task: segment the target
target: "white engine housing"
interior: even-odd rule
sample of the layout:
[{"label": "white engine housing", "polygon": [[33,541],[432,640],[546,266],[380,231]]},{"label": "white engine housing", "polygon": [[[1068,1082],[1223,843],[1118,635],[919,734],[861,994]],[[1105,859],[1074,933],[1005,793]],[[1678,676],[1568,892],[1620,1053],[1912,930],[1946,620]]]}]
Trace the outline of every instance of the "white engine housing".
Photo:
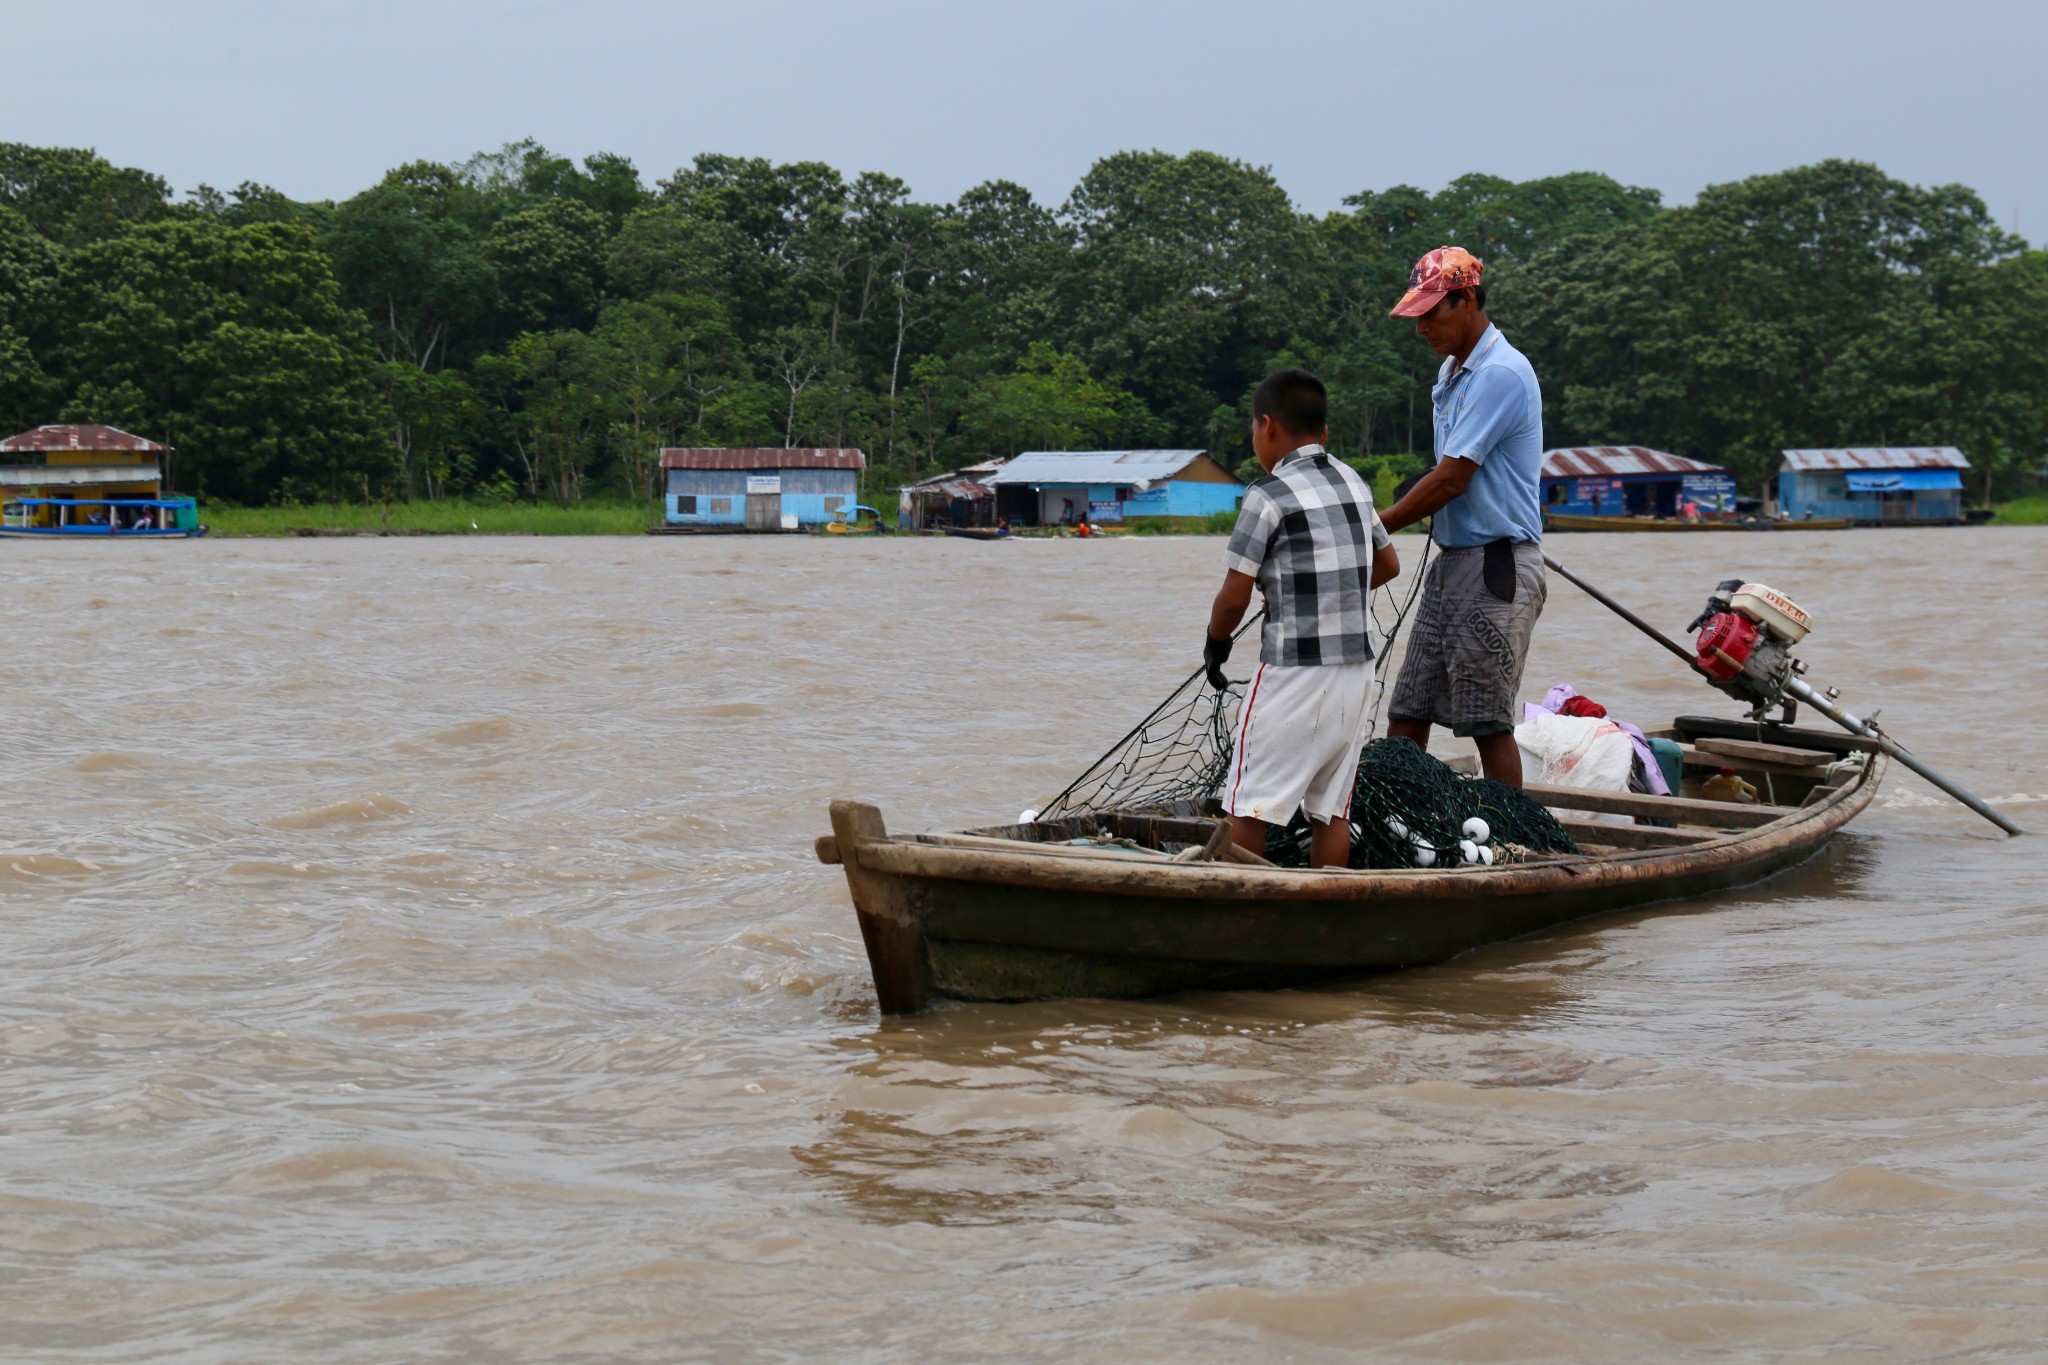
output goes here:
[{"label": "white engine housing", "polygon": [[1727,601],[1733,610],[1755,623],[1772,636],[1787,645],[1796,645],[1810,632],[1813,623],[1810,615],[1786,597],[1766,585],[1751,582],[1743,584]]}]

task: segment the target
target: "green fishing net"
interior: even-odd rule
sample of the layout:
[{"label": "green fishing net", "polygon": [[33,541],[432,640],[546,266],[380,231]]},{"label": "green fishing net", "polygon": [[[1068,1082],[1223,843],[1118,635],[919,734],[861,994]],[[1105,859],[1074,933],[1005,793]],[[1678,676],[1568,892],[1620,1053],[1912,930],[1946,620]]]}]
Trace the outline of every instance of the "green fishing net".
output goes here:
[{"label": "green fishing net", "polygon": [[[1404,738],[1381,738],[1369,743],[1362,752],[1349,817],[1352,827],[1350,867],[1382,869],[1463,865],[1468,822],[1478,818],[1486,827],[1482,843],[1492,850],[1496,862],[1517,862],[1531,856],[1578,851],[1570,836],[1545,807],[1505,783],[1461,775]],[[1309,867],[1311,827],[1305,815],[1298,813],[1291,824],[1270,836],[1266,856],[1281,867]]]}]

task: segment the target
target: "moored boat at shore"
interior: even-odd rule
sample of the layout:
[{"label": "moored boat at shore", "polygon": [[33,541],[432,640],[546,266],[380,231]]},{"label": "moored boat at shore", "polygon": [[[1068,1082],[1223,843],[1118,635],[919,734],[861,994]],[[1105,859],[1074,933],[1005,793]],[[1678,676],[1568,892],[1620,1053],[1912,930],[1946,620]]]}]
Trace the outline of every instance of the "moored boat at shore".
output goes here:
[{"label": "moored boat at shore", "polygon": [[1545,531],[1634,532],[1824,531],[1851,529],[1852,523],[1846,519],[1780,519],[1756,517],[1740,518],[1706,518],[1696,521],[1673,518],[1580,515],[1545,512],[1544,518]]},{"label": "moored boat at shore", "polygon": [[192,538],[206,535],[208,528],[197,520],[196,500],[189,498],[53,498],[31,497],[8,502],[0,510],[0,537],[27,538]]}]

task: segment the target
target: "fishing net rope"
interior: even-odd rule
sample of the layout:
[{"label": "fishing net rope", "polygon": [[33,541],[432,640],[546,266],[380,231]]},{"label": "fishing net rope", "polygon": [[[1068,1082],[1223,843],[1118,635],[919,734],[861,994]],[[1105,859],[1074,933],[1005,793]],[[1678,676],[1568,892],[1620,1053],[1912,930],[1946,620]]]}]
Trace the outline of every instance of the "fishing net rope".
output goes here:
[{"label": "fishing net rope", "polygon": [[[1394,641],[1416,602],[1433,546],[1428,541],[1405,598],[1396,606],[1391,591],[1373,594],[1375,694],[1352,807],[1352,866],[1390,868],[1459,863],[1469,820],[1483,820],[1494,857],[1512,861],[1535,853],[1576,851],[1567,833],[1544,808],[1502,783],[1462,777],[1406,740],[1375,740],[1385,696],[1384,677]],[[1041,820],[1114,810],[1185,815],[1211,814],[1229,767],[1243,683],[1216,692],[1198,669],[1120,740],[1037,813]],[[1283,866],[1308,865],[1309,823],[1298,813],[1293,823],[1270,838],[1267,857]],[[1256,613],[1233,637],[1240,640],[1261,621]]]}]

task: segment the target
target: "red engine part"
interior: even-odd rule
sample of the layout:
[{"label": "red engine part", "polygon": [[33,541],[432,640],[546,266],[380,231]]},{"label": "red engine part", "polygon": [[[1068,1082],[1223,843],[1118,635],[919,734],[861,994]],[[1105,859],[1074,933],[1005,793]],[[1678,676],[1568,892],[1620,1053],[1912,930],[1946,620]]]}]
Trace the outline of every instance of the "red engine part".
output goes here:
[{"label": "red engine part", "polygon": [[1748,620],[1732,611],[1717,613],[1706,623],[1697,639],[1697,663],[1714,681],[1721,682],[1731,680],[1741,673],[1758,639],[1758,628]]}]

